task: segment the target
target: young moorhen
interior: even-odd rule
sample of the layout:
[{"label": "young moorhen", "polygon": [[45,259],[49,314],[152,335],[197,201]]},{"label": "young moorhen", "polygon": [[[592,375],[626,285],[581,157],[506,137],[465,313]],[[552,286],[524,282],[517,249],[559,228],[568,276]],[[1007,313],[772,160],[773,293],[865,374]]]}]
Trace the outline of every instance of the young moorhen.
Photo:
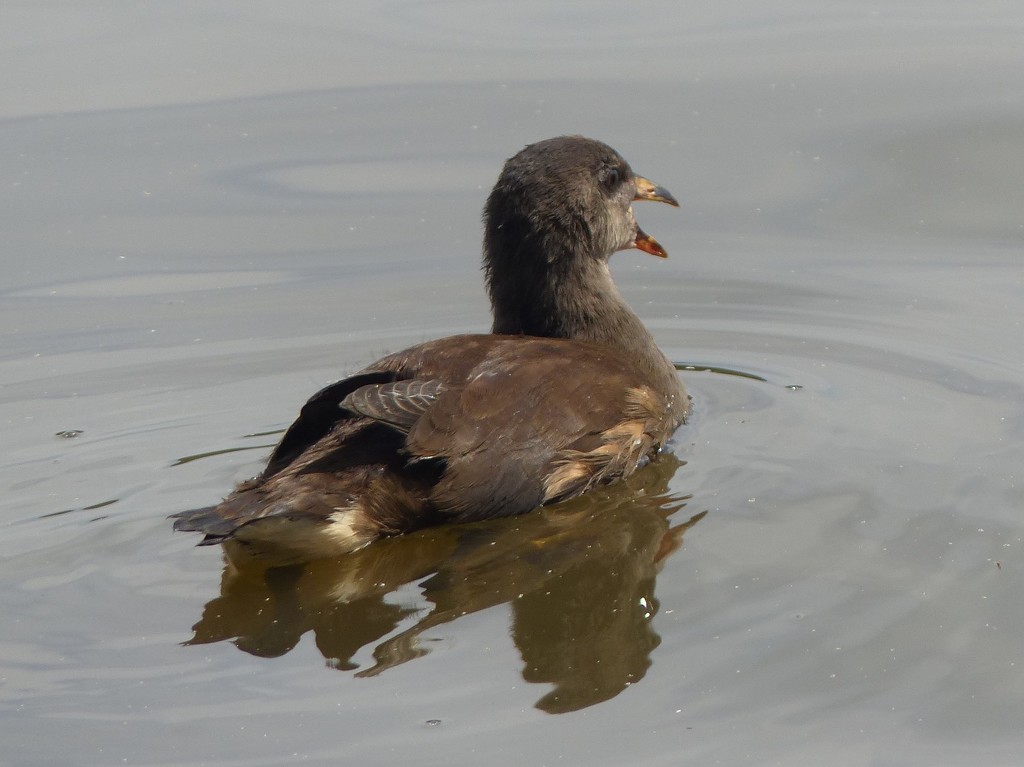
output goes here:
[{"label": "young moorhen", "polygon": [[483,266],[494,317],[492,335],[461,335],[430,341],[385,357],[354,375],[324,388],[308,401],[273,452],[262,475],[239,485],[219,506],[176,514],[174,529],[206,533],[202,545],[234,541],[250,552],[316,558],[349,552],[380,538],[435,524],[520,514],[542,505],[578,496],[590,487],[629,475],[652,458],[686,417],[691,404],[674,367],[614,286],[607,262],[613,252],[634,247],[665,258],[665,250],[638,227],[630,204],[636,199],[678,204],[668,191],[639,176],[609,145],[572,135],[531,144],[508,160],[486,204]]}]

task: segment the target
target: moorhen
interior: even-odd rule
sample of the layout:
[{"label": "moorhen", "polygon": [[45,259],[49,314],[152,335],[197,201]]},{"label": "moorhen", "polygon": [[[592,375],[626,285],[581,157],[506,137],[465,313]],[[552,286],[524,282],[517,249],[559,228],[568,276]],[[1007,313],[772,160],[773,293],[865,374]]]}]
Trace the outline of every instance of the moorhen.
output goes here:
[{"label": "moorhen", "polygon": [[619,154],[604,143],[578,136],[564,136],[531,144],[507,161],[486,203],[483,266],[494,318],[492,334],[462,335],[430,341],[390,355],[313,395],[281,439],[260,476],[242,483],[218,506],[175,514],[174,529],[205,533],[201,545],[235,541],[244,552],[312,559],[350,552],[378,539],[431,525],[514,515],[582,494],[590,488],[629,475],[650,460],[688,415],[691,403],[674,367],[614,286],[607,261],[614,252],[632,247],[665,258],[663,247],[638,227],[630,204],[637,199],[679,205],[667,190],[636,174]]}]

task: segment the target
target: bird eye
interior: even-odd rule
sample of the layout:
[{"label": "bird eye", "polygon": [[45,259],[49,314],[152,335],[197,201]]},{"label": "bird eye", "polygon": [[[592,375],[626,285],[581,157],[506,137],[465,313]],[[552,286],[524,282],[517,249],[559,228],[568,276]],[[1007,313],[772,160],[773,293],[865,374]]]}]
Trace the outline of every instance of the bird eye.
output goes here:
[{"label": "bird eye", "polygon": [[613,189],[620,183],[620,171],[615,167],[605,166],[601,172],[601,182],[609,190]]}]

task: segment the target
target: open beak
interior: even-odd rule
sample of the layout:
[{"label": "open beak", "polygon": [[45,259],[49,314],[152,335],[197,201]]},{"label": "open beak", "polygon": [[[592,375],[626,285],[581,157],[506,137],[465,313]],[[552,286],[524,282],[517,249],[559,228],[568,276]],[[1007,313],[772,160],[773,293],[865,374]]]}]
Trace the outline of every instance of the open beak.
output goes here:
[{"label": "open beak", "polygon": [[633,247],[641,250],[649,254],[663,258],[667,258],[668,254],[660,244],[654,238],[647,234],[637,227]]},{"label": "open beak", "polygon": [[[679,203],[669,191],[663,187],[657,185],[644,177],[636,176],[634,180],[636,189],[634,201],[648,200],[666,203],[679,208]],[[652,237],[637,227],[636,234],[633,244],[634,247],[655,256],[667,259],[667,253],[661,245]]]}]

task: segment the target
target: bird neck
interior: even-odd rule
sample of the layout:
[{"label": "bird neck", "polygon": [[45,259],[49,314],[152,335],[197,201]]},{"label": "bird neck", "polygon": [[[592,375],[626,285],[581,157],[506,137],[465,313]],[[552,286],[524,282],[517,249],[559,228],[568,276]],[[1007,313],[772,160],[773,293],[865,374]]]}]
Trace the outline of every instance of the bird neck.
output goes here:
[{"label": "bird neck", "polygon": [[680,386],[674,365],[661,352],[653,336],[624,300],[613,282],[607,263],[604,259],[567,254],[562,257],[532,257],[521,249],[513,267],[504,272],[489,258],[486,263],[487,281],[494,318],[492,333],[562,338],[597,344],[611,348],[634,363],[635,369],[661,391],[672,392]]}]

